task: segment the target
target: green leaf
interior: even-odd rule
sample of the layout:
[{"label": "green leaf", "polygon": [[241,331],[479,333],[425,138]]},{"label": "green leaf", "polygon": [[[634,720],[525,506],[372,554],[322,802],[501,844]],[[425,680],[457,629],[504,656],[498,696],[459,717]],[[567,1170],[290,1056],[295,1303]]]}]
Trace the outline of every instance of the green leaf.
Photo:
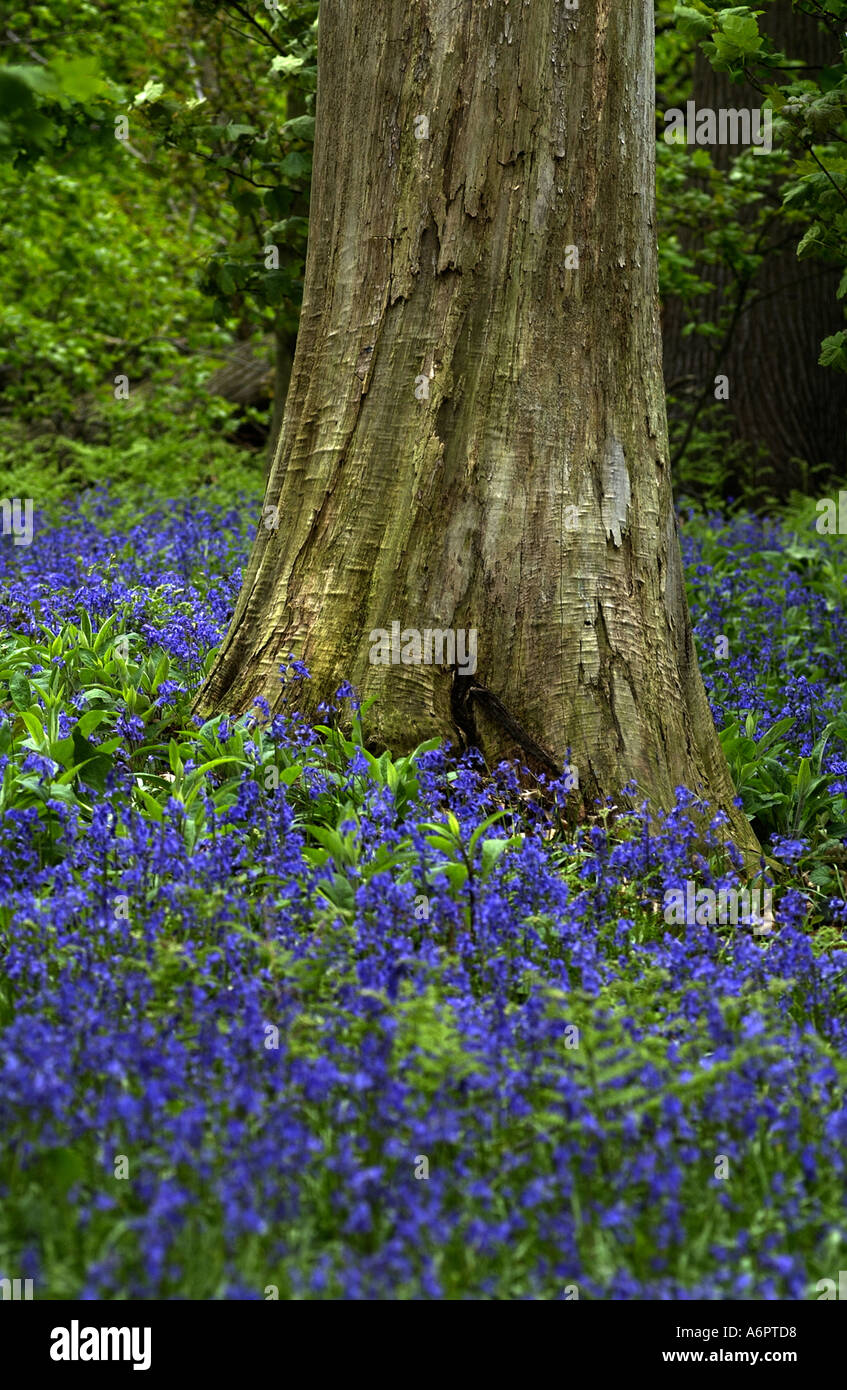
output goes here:
[{"label": "green leaf", "polygon": [[487,840],[482,845],[481,858],[483,878],[489,874],[502,854],[507,850],[521,844],[523,840],[522,834],[506,838],[495,838]]},{"label": "green leaf", "polygon": [[249,767],[253,765],[247,760],[229,756],[221,756],[205,762],[200,765],[193,770],[191,776],[193,780],[197,779],[202,780],[206,773],[213,768],[225,764],[233,764],[244,767]]},{"label": "green leaf", "polygon": [[322,881],[317,888],[317,892],[334,906],[345,912],[353,912],[355,908],[355,893],[352,885],[347,878],[339,874],[333,874],[331,881]]},{"label": "green leaf", "polygon": [[51,1150],[41,1155],[38,1161],[47,1171],[51,1188],[55,1188],[63,1197],[68,1190],[82,1175],[85,1170],[85,1165],[81,1156],[73,1148],[65,1147]]},{"label": "green leaf", "polygon": [[136,784],[136,791],[153,820],[161,823],[164,819],[164,812],[162,807],[155,798],[141,787]]},{"label": "green leaf", "polygon": [[847,332],[843,330],[824,339],[821,345],[821,351],[818,361],[820,365],[834,367],[839,370],[847,371]]},{"label": "green leaf", "polygon": [[302,115],[285,122],[282,127],[280,133],[284,139],[299,139],[309,142],[314,141],[315,117],[307,115]]},{"label": "green leaf", "polygon": [[798,259],[802,259],[806,255],[818,248],[824,249],[824,243],[821,233],[821,228],[819,223],[815,222],[806,231],[798,244],[796,254]]},{"label": "green leaf", "polygon": [[312,846],[305,846],[302,852],[305,859],[319,867],[323,867],[328,862],[331,857],[329,851],[325,849]]},{"label": "green leaf", "polygon": [[810,788],[812,778],[811,773],[809,759],[805,757],[800,760],[798,772],[796,778],[796,789],[799,797],[803,797]]},{"label": "green leaf", "polygon": [[424,837],[426,841],[431,847],[444,853],[450,856],[455,855],[457,846],[454,840],[442,834],[431,834]]},{"label": "green leaf", "polygon": [[311,171],[311,158],[308,153],[300,151],[292,151],[284,157],[279,166],[280,172],[283,176],[294,179],[298,179]]},{"label": "green leaf", "polygon": [[77,101],[84,102],[109,91],[109,85],[100,75],[98,57],[91,55],[82,55],[75,57],[57,57],[52,60],[50,66],[57,80],[61,96]]},{"label": "green leaf", "polygon": [[291,54],[279,54],[273,60],[271,66],[271,72],[281,72],[286,75],[288,75],[302,68],[306,60],[304,56],[298,56]]},{"label": "green leaf", "polygon": [[712,34],[712,19],[687,5],[677,5],[674,9],[674,15],[680,30],[686,37],[696,41],[707,38]]},{"label": "green leaf", "polygon": [[46,742],[46,736],[43,724],[40,716],[38,712],[33,709],[21,712],[21,718],[31,737],[39,748]]},{"label": "green leaf", "polygon": [[308,823],[304,828],[337,862],[346,862],[345,846],[341,836],[337,831],[329,828]]},{"label": "green leaf", "polygon": [[149,79],[145,85],[141,92],[137,93],[134,99],[134,103],[136,107],[149,103],[155,103],[163,94],[165,89],[162,83]]},{"label": "green leaf", "polygon": [[28,679],[21,669],[16,669],[12,675],[9,684],[10,697],[15,708],[20,711],[29,709],[32,703],[32,693]]},{"label": "green leaf", "polygon": [[454,889],[459,889],[466,883],[468,876],[467,868],[464,864],[452,862],[438,865],[432,870],[433,874],[444,874]]},{"label": "green leaf", "polygon": [[[749,55],[757,52],[762,47],[762,40],[755,15],[724,12],[717,17],[722,33],[714,36],[719,52],[734,53]],[[723,36],[728,42],[725,49],[723,45]]]},{"label": "green leaf", "polygon": [[776,722],[762,737],[757,745],[760,750],[765,750],[772,745],[781,735],[789,730],[795,722],[794,717],[788,716]]},{"label": "green leaf", "polygon": [[76,727],[82,736],[86,738],[98,727],[107,716],[108,711],[100,710],[90,710],[81,716],[77,723]]},{"label": "green leaf", "polygon": [[504,810],[500,810],[487,818],[475,829],[470,838],[468,846],[469,856],[472,856],[475,846],[486,830],[503,818],[508,813]]}]

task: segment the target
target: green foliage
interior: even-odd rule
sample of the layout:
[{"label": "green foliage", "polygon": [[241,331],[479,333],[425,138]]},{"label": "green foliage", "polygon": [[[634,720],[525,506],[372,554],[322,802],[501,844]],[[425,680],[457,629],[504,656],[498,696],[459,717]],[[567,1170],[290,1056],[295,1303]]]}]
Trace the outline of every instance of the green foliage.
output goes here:
[{"label": "green foliage", "polygon": [[[181,177],[193,183],[206,206],[225,210],[226,237],[206,260],[200,284],[212,299],[218,320],[250,306],[257,322],[273,322],[280,333],[296,334],[306,250],[316,81],[317,0],[279,6],[256,18],[237,3],[209,5],[197,0],[185,11],[190,33],[190,68],[196,75],[202,63],[214,79],[205,85],[197,77],[187,90],[184,72],[173,72],[170,81],[150,81],[134,96],[133,113],[144,123],[144,145],[160,176],[172,179],[175,165]],[[199,22],[192,31],[189,12],[193,10]],[[252,81],[244,83],[244,71],[252,73]]]},{"label": "green foliage", "polygon": [[70,145],[77,151],[81,144],[102,149],[113,134],[110,110],[116,94],[110,83],[101,75],[97,58],[88,54],[75,57],[57,55],[49,62],[11,64],[0,68],[0,160],[26,166],[46,154],[66,150]]},{"label": "green foliage", "polygon": [[[40,505],[105,481],[172,494],[232,476],[235,484],[261,488],[261,475],[235,437],[244,415],[202,391],[202,382],[223,362],[234,339],[258,327],[293,345],[298,320],[307,231],[315,77],[317,0],[277,7],[246,23],[241,5],[177,4],[110,3],[105,7],[82,0],[69,27],[62,6],[13,10],[8,22],[9,63],[0,73],[0,197],[6,210],[0,237],[0,292],[5,310],[0,335],[0,467],[7,495],[33,496]],[[129,399],[114,399],[116,376],[129,379]]]},{"label": "green foliage", "polygon": [[210,226],[198,226],[187,236],[164,207],[137,162],[115,141],[95,173],[69,174],[45,160],[22,179],[0,165],[0,196],[7,210],[0,234],[6,307],[0,348],[0,369],[4,378],[3,410],[54,423],[69,419],[80,397],[88,397],[101,414],[113,403],[114,376],[121,371],[130,378],[130,397],[139,380],[167,381],[179,368],[184,354],[223,356],[229,335],[215,326],[201,293],[192,284],[192,270],[215,241]]},{"label": "green foliage", "polygon": [[[746,313],[756,305],[769,259],[779,247],[794,242],[799,260],[815,259],[843,270],[847,265],[847,89],[845,3],[839,0],[823,5],[796,2],[796,13],[815,15],[830,35],[834,62],[821,70],[807,70],[795,55],[780,53],[766,36],[769,15],[760,8],[660,1],[657,10],[657,196],[660,227],[659,250],[661,293],[678,305],[686,323],[683,332],[706,339],[713,365],[703,381],[676,379],[668,381],[671,448],[678,492],[721,504],[736,496],[761,507],[769,501],[771,463],[745,442],[735,440],[714,405],[714,384]],[[684,109],[693,91],[693,59],[698,47],[716,69],[752,86],[773,117],[773,153],[739,152],[726,166],[707,149],[665,144],[661,114],[672,107]],[[847,371],[847,333],[838,299],[832,300],[832,331],[821,344],[819,364]],[[779,459],[782,475],[791,467],[795,484],[808,490],[813,480],[803,459]],[[704,297],[714,289],[713,267],[720,267],[722,289],[717,308],[704,309]],[[842,300],[847,288],[846,273],[837,294]]]},{"label": "green foliage", "polygon": [[[236,1276],[240,1287],[298,1297],[317,1260],[381,1251],[395,1232],[376,1199],[368,1230],[346,1229],[336,1157],[355,1146],[351,1172],[384,1164],[388,1191],[450,1098],[449,1121],[425,1145],[433,1174],[450,1183],[451,1218],[431,1251],[445,1297],[465,1298],[470,1282],[492,1297],[519,1297],[560,1252],[532,1209],[548,1183],[555,1203],[565,1154],[574,1250],[590,1270],[595,1298],[622,1269],[647,1281],[656,1270],[656,1215],[637,1170],[658,1152],[697,1145],[674,1173],[674,1196],[686,1223],[666,1254],[668,1275],[693,1288],[710,1276],[722,1245],[735,1278],[738,1231],[799,1260],[811,1280],[836,1266],[843,1195],[838,1169],[820,1161],[813,1214],[788,1217],[775,1196],[799,1184],[833,1111],[830,1092],[821,1105],[821,1076],[832,1078],[836,1108],[847,1076],[808,974],[799,984],[780,934],[734,951],[735,928],[721,926],[673,979],[660,897],[667,869],[658,856],[645,872],[629,870],[646,830],[636,816],[601,814],[578,834],[541,836],[523,820],[520,800],[486,814],[441,808],[419,812],[426,743],[407,758],[367,749],[367,709],[313,730],[272,729],[262,715],[192,724],[189,694],[200,678],[142,640],[138,627],[183,614],[170,593],[149,589],[128,594],[126,608],[99,624],[83,613],[50,632],[6,634],[0,652],[0,759],[6,759],[0,807],[40,811],[42,863],[61,863],[61,812],[72,807],[85,825],[114,768],[131,773],[126,798],[115,798],[115,840],[103,860],[100,904],[50,923],[54,874],[47,872],[34,918],[11,923],[11,909],[0,902],[0,936],[39,968],[38,993],[25,1004],[18,976],[0,970],[0,1026],[33,1007],[33,1024],[65,1026],[48,986],[63,971],[109,1000],[134,999],[104,1024],[108,1054],[117,1032],[144,1057],[142,1028],[176,1038],[199,1097],[188,1154],[174,1161],[159,1139],[164,1126],[184,1121],[185,1087],[164,1096],[157,1075],[154,1138],[124,1144],[121,1120],[72,1131],[45,1131],[42,1111],[16,1110],[15,1140],[1,1156],[0,1259],[12,1270],[31,1247],[39,1251],[39,1289],[49,1296],[77,1296],[106,1249],[114,1249],[125,1288],[145,1265],[140,1221],[151,1212],[138,1173],[158,1192],[176,1183],[186,1200],[157,1289],[165,1296],[216,1298]],[[226,1035],[268,1067],[251,1073],[251,1096],[280,1097],[316,1139],[283,1245],[275,1222],[239,1231],[217,1197],[232,1153],[249,1155],[269,1112],[211,1092],[210,1043]],[[806,760],[793,757],[786,720],[760,734],[756,717],[724,733],[748,812],[792,833],[826,834],[821,742]],[[367,928],[390,929],[385,883],[411,886],[435,911],[408,933],[421,950],[410,977],[401,958],[391,987],[372,970],[383,944]],[[825,844],[792,875],[820,906],[808,938],[813,969],[843,946],[843,929],[824,918],[825,899],[845,889]],[[132,910],[115,933],[105,905],[126,887],[128,827],[142,821],[168,849],[132,886]],[[838,551],[798,541],[786,554],[824,601],[844,606]],[[288,913],[294,885],[262,851],[262,824],[280,808],[272,789],[286,787],[285,849],[296,863],[297,903],[282,933],[274,926],[274,904]],[[378,1123],[366,1083],[353,1119],[348,1105],[362,1060],[377,1051],[386,1089],[410,1098]],[[81,1108],[106,1095],[134,1100],[145,1093],[138,1071],[124,1063],[116,1075],[92,1068],[79,1086]],[[473,1226],[525,1199],[529,1217],[516,1242],[473,1243]],[[703,554],[722,584],[739,565],[723,531],[703,525]],[[263,1019],[280,1019],[280,1000],[294,1001],[285,1019],[285,1074],[262,1046]],[[543,861],[568,885],[567,903],[525,899]],[[629,1166],[625,1229],[600,1218],[615,1176]],[[712,1155],[733,1154],[733,1203],[717,1199]],[[189,580],[202,591],[231,567],[224,555],[195,563]],[[250,981],[252,1019],[225,1004],[238,971]],[[784,595],[787,568],[769,570],[766,547],[752,573]],[[338,1081],[303,1088],[309,1061],[331,1063]],[[394,1297],[421,1295],[415,1265],[395,1278]],[[698,973],[715,957],[727,967],[726,986],[710,988]],[[762,1098],[769,1123],[751,1134],[749,1105]],[[132,1182],[116,1180],[114,1156],[132,1153]],[[791,1089],[774,1100],[774,1081],[788,1054]],[[508,902],[522,930],[499,933],[499,912]],[[802,1049],[786,1043],[786,1020],[803,1030]],[[188,871],[212,860],[215,873],[193,882]],[[240,808],[226,827],[211,821],[240,799]],[[795,653],[789,622],[780,678]],[[267,1201],[266,1168],[255,1177],[258,1202]],[[169,704],[159,698],[173,680],[185,684]],[[794,501],[798,537],[810,504]],[[35,756],[53,765],[42,781],[30,762]],[[82,1047],[79,1021],[60,1036]],[[335,1294],[335,1270],[314,1297]],[[478,1043],[495,1026],[496,1054]],[[77,1212],[105,1192],[85,1223]],[[127,715],[138,721],[129,735],[116,733]],[[519,867],[529,839],[538,858]],[[793,1147],[785,1142],[783,1114],[791,1118]],[[218,877],[232,846],[233,873]],[[735,1080],[731,1106],[717,1103]],[[676,1111],[685,1129],[667,1128]]]},{"label": "green foliage", "polygon": [[[782,225],[803,228],[797,243],[798,259],[813,257],[845,268],[838,297],[847,292],[847,0],[830,0],[810,7],[796,0],[796,12],[815,15],[829,32],[838,61],[819,71],[808,71],[789,54],[779,51],[758,25],[762,11],[745,6],[707,5],[699,2],[693,6],[676,6],[674,11],[681,33],[701,48],[716,70],[755,87],[774,115],[774,158],[742,155],[735,161],[728,183],[747,182],[749,195],[762,197],[776,172],[780,181],[782,205],[778,215]],[[730,217],[736,252],[761,244],[761,227],[755,218],[744,230]],[[842,330],[823,347],[821,364],[846,369],[832,342],[842,345],[846,336]],[[721,212],[717,191],[710,212]],[[755,264],[747,264],[746,271],[755,271]]]},{"label": "green foliage", "polygon": [[777,833],[792,837],[813,837],[816,844],[847,835],[847,799],[843,794],[834,797],[830,789],[836,777],[821,771],[824,752],[833,734],[843,738],[847,731],[847,715],[829,723],[816,743],[810,756],[794,761],[788,740],[782,737],[795,722],[786,716],[756,738],[758,717],[749,713],[742,725],[740,720],[734,720],[722,729],[719,736],[737,790],[758,834],[769,837]]}]

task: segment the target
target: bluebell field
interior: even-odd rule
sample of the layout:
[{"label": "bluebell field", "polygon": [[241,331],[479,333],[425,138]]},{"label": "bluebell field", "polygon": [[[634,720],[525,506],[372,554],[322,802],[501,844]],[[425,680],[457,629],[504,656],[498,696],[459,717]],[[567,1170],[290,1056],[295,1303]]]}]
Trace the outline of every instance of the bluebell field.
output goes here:
[{"label": "bluebell field", "polygon": [[701,669],[739,792],[764,848],[760,884],[773,890],[773,925],[668,925],[662,903],[674,887],[739,888],[739,856],[723,844],[720,820],[684,789],[661,823],[607,805],[580,825],[567,820],[563,785],[538,786],[428,744],[412,759],[366,753],[367,717],[345,685],[317,729],[296,715],[299,663],[283,669],[289,713],[192,723],[189,707],[232,611],[255,517],[247,505],[189,501],[139,515],[102,493],[38,524],[31,547],[0,546],[0,1276],[33,1278],[37,1298],[808,1299],[846,1263],[847,807],[843,553],[809,524],[682,511],[683,548]]}]

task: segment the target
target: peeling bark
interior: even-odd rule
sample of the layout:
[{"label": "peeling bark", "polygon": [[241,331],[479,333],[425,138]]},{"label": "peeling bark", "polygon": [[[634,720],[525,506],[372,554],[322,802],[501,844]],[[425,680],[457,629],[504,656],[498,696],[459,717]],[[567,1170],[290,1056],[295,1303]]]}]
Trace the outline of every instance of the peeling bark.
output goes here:
[{"label": "peeling bark", "polygon": [[[316,149],[304,301],[291,384],[265,505],[279,508],[279,530],[259,528],[234,619],[197,708],[244,710],[259,693],[280,707],[279,664],[294,652],[313,672],[301,698],[309,715],[347,679],[376,702],[367,719],[375,741],[402,751],[433,735],[457,739],[467,718],[488,760],[526,753],[515,726],[559,767],[569,751],[587,801],[616,791],[634,777],[656,805],[670,805],[678,784],[700,789],[729,811],[738,842],[755,845],[745,818],[731,806],[733,792],[697,668],[672,504],[659,337],[654,199],[653,10],[651,1],[586,0],[574,11],[558,0],[436,0],[334,0],[321,11]],[[405,629],[478,629],[479,664],[469,687],[454,665],[370,664],[370,633],[395,621]]]}]

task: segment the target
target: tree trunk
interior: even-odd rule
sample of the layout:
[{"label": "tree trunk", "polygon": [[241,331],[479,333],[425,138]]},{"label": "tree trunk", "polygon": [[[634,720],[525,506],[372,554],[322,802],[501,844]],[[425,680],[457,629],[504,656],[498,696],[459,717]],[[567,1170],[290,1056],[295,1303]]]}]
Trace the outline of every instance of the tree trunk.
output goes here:
[{"label": "tree trunk", "polygon": [[[277,448],[291,376],[296,345],[297,330],[296,322],[291,326],[291,312],[277,311],[274,326],[275,375],[271,424],[268,445],[268,477],[272,468]],[[305,94],[299,87],[289,86],[286,96],[286,121],[307,114]],[[309,212],[308,192],[298,192],[291,205],[290,215],[308,218]]]},{"label": "tree trunk", "polygon": [[[400,752],[433,735],[476,742],[490,762],[508,755],[560,770],[569,752],[585,801],[616,792],[633,777],[656,806],[672,804],[678,783],[700,790],[728,811],[738,843],[756,846],[744,816],[731,805],[733,791],[697,668],[671,496],[658,317],[654,219],[653,0],[584,0],[577,11],[558,0],[435,0],[409,7],[405,0],[335,0],[321,9],[315,162],[304,303],[281,438],[235,616],[197,709],[243,711],[260,694],[280,708],[279,665],[293,652],[311,668],[301,705],[309,715],[347,679],[376,702],[366,719],[375,741]],[[372,664],[373,631],[399,625],[412,657],[411,630],[478,631],[478,667],[462,673],[458,661]]]},{"label": "tree trunk", "polygon": [[286,399],[292,370],[295,341],[278,314],[274,326],[274,385],[271,423],[268,447],[269,463],[272,468],[281,429]]},{"label": "tree trunk", "polygon": [[[743,307],[724,352],[718,357],[714,346],[700,334],[682,335],[688,315],[679,300],[668,298],[663,313],[665,379],[671,392],[675,382],[689,381],[692,389],[680,402],[679,417],[688,424],[690,413],[714,402],[715,375],[719,373],[729,377],[729,399],[722,408],[729,412],[732,438],[760,447],[770,468],[772,490],[786,498],[792,489],[812,486],[798,460],[814,465],[831,464],[830,476],[843,475],[847,437],[847,380],[842,373],[818,365],[821,340],[841,327],[843,316],[836,295],[841,271],[814,259],[798,261],[795,249],[803,228],[777,223],[761,267],[749,285]],[[791,0],[778,0],[765,11],[760,25],[779,50],[814,67],[833,65],[839,59],[832,34],[811,17],[793,9]],[[692,96],[698,109],[759,108],[765,99],[750,85],[731,82],[727,74],[715,71],[699,49],[695,60]],[[702,273],[716,288],[697,300],[697,321],[716,322],[725,304],[734,303],[738,285],[724,264],[706,266]],[[711,149],[713,164],[728,171],[737,151],[725,145]],[[781,206],[783,187],[776,175],[768,194],[774,206]],[[695,253],[700,240],[692,234],[686,249]]]}]

